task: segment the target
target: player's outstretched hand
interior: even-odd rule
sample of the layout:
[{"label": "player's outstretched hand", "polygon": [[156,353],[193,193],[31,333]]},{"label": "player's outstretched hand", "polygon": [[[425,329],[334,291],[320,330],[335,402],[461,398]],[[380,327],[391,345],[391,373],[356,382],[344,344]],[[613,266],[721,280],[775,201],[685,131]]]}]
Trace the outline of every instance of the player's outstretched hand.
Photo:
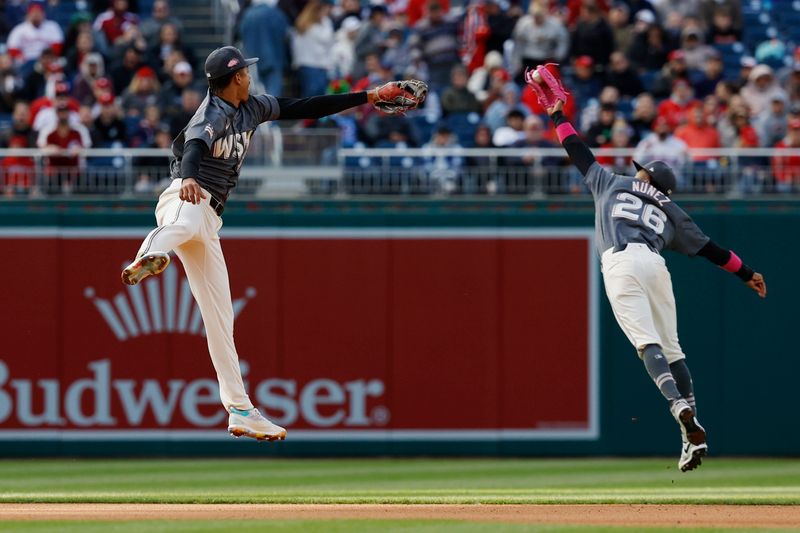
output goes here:
[{"label": "player's outstretched hand", "polygon": [[201,200],[206,198],[206,194],[202,190],[197,182],[192,178],[185,178],[182,182],[179,195],[180,200],[187,201],[193,204],[199,204]]},{"label": "player's outstretched hand", "polygon": [[758,293],[761,298],[765,298],[767,292],[766,285],[762,274],[755,272],[753,276],[750,281],[746,282],[747,286]]}]

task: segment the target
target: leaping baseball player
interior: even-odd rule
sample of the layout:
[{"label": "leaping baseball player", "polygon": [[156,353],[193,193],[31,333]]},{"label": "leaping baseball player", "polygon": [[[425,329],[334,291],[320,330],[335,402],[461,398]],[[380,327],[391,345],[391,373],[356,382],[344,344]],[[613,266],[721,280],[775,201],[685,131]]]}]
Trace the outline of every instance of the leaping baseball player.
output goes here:
[{"label": "leaping baseball player", "polygon": [[368,103],[389,114],[402,113],[423,103],[428,89],[423,82],[412,80],[391,82],[366,92],[317,96],[301,99],[249,94],[250,81],[249,66],[257,62],[259,58],[245,58],[236,47],[227,46],[212,51],[204,64],[209,86],[208,94],[188,124],[172,143],[171,184],[160,196],[155,212],[158,227],[151,231],[144,240],[133,262],[122,271],[122,281],[132,286],[148,276],[160,274],[170,263],[169,251],[174,251],[184,266],[192,292],[198,304],[206,331],[209,351],[218,379],[222,403],[229,414],[228,430],[232,435],[272,441],[285,439],[286,430],[262,416],[252,403],[244,387],[233,337],[234,317],[227,271],[218,233],[222,225],[221,216],[230,193],[235,186],[253,133],[261,123],[272,120],[318,118]]},{"label": "leaping baseball player", "polygon": [[735,253],[714,243],[670,197],[676,186],[676,179],[672,169],[662,161],[653,161],[643,165],[634,161],[636,172],[633,177],[615,174],[601,167],[562,112],[568,94],[547,66],[540,66],[525,73],[526,81],[555,124],[558,138],[593,195],[595,207],[596,244],[601,263],[606,292],[618,324],[636,349],[649,375],[668,402],[671,413],[681,427],[682,447],[678,467],[684,472],[698,468],[708,449],[705,430],[698,422],[693,384],[677,334],[676,309],[670,274],[660,253],[665,248],[690,256],[699,255],[738,277],[763,298],[767,295],[764,277],[743,263]]}]

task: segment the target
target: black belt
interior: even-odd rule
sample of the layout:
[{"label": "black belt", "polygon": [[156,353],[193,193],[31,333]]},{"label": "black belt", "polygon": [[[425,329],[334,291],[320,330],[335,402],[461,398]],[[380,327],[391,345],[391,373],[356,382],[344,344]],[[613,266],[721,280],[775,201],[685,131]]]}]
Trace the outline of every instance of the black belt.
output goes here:
[{"label": "black belt", "polygon": [[209,204],[219,217],[220,216],[221,216],[224,210],[224,204],[219,201],[212,195],[210,198]]},{"label": "black belt", "polygon": [[629,244],[643,244],[648,247],[648,249],[654,253],[658,253],[655,248],[650,245],[646,243],[624,243],[626,244],[619,244],[614,247],[612,253],[617,253],[622,251],[626,249],[628,245]]}]

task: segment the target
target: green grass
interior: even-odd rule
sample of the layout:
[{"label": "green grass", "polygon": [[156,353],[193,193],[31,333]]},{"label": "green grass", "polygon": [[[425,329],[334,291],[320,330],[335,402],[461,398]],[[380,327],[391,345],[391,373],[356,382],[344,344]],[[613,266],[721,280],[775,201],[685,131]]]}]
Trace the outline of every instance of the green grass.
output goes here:
[{"label": "green grass", "polygon": [[[132,533],[146,532],[150,533],[227,532],[231,531],[260,533],[266,530],[295,533],[365,533],[369,532],[392,533],[474,533],[478,532],[507,533],[535,532],[548,533],[633,533],[643,530],[641,526],[633,527],[532,525],[466,523],[451,521],[342,520],[321,522],[317,521],[299,520],[295,521],[271,521],[267,524],[241,521],[193,521],[169,522],[147,521],[113,523],[105,522],[3,522],[2,527],[3,532],[50,533]],[[704,533],[730,531],[722,528],[681,528],[679,533]],[[787,529],[736,529],[735,533],[787,533]],[[643,529],[654,533],[675,531],[674,528],[651,527]]]},{"label": "green grass", "polygon": [[714,504],[800,504],[800,459],[709,459],[700,470],[683,474],[677,471],[673,458],[657,459],[461,459],[233,460],[0,460],[0,502],[219,503],[689,503]]}]

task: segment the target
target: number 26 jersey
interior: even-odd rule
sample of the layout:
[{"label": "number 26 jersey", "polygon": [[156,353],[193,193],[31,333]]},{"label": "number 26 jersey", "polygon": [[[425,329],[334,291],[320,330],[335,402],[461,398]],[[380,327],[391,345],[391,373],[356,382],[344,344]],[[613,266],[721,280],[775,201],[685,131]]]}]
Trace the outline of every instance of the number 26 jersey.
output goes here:
[{"label": "number 26 jersey", "polygon": [[666,248],[692,257],[710,240],[688,215],[667,196],[648,183],[632,177],[611,173],[596,162],[586,171],[585,182],[594,196],[596,223],[596,247],[599,255],[610,248],[621,249],[629,243],[646,244],[659,253]]}]

